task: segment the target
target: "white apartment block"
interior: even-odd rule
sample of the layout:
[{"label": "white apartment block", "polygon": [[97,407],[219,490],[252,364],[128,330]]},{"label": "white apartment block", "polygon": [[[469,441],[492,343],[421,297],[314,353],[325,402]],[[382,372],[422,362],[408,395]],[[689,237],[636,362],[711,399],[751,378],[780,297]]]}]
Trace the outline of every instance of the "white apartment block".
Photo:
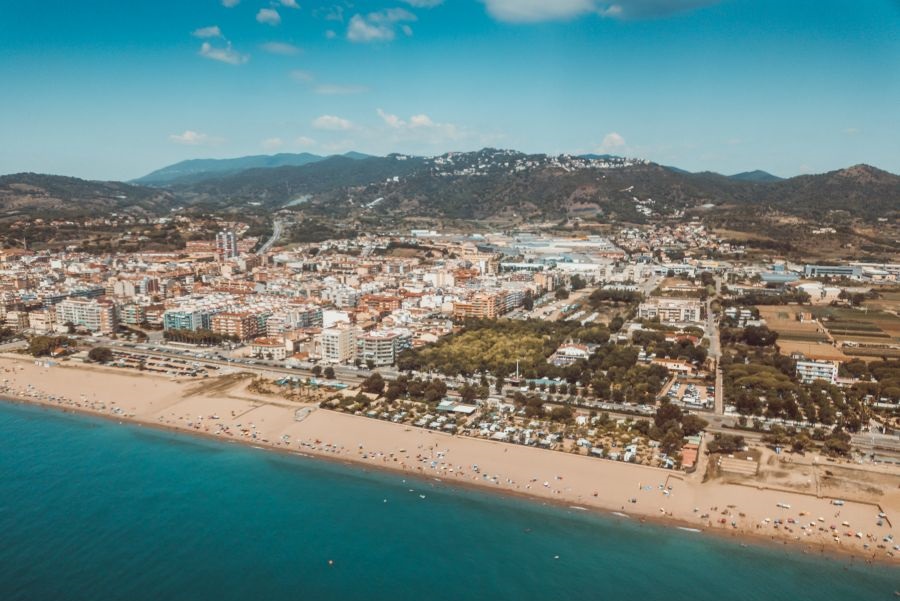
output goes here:
[{"label": "white apartment block", "polygon": [[372,361],[375,366],[387,366],[395,364],[399,352],[406,348],[411,348],[411,339],[409,335],[404,335],[397,331],[381,331],[379,332],[369,332],[359,337],[358,348],[361,359],[367,362]]},{"label": "white apartment block", "polygon": [[93,299],[69,298],[55,305],[56,319],[56,324],[63,325],[70,323],[76,326],[81,326],[93,332],[107,333],[114,332],[117,326],[115,308],[112,303],[101,302]]},{"label": "white apartment block", "polygon": [[320,353],[323,360],[330,363],[342,363],[354,360],[356,356],[357,348],[357,342],[355,329],[348,327],[341,327],[337,328],[330,328],[323,330],[320,336]]},{"label": "white apartment block", "polygon": [[640,319],[652,319],[658,317],[661,322],[667,323],[702,322],[702,301],[691,299],[654,298],[640,304],[637,312]]},{"label": "white apartment block", "polygon": [[801,360],[796,362],[796,373],[801,382],[808,384],[819,379],[835,384],[838,374],[838,362],[828,361]]}]

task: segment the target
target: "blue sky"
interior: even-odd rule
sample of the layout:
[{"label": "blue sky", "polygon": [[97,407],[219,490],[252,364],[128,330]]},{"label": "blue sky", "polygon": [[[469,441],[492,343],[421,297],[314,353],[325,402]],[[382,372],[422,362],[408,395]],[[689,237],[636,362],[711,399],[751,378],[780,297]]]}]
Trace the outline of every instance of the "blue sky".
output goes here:
[{"label": "blue sky", "polygon": [[900,173],[900,2],[894,0],[407,0],[315,1],[311,0],[3,0],[0,12],[0,173],[31,171],[107,179],[130,179],[180,159],[300,151],[328,154],[354,150],[376,154],[395,152],[431,154],[493,146],[532,152],[607,152],[644,158],[684,168],[728,173],[759,168],[781,175],[826,171],[863,162]]}]

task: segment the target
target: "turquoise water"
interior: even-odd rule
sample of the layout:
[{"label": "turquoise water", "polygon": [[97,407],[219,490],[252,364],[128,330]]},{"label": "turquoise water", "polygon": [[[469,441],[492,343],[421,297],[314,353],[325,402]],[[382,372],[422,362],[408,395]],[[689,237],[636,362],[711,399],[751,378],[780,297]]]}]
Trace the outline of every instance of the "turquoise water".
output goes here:
[{"label": "turquoise water", "polygon": [[771,601],[892,599],[900,584],[900,570],[757,547],[743,547],[726,540],[508,498],[332,464],[24,406],[0,404],[0,601],[83,600],[347,600],[360,599],[421,600],[504,599],[552,601],[557,599]]}]

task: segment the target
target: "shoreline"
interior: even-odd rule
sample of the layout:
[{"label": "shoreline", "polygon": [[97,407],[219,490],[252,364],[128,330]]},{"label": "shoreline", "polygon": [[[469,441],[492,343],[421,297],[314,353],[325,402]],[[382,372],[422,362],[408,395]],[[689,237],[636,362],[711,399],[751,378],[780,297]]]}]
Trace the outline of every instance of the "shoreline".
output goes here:
[{"label": "shoreline", "polygon": [[[431,431],[260,396],[235,387],[245,382],[239,378],[197,381],[179,380],[91,365],[59,364],[50,367],[27,357],[0,355],[0,367],[5,374],[0,397],[9,402],[118,421],[179,435],[188,434],[211,440],[235,442],[267,451],[341,463],[352,468],[387,472],[447,486],[511,495],[529,502],[541,502],[574,511],[586,510],[600,515],[676,528],[691,532],[779,547],[804,554],[897,565],[896,552],[875,548],[886,533],[898,538],[890,521],[864,540],[845,531],[826,530],[823,517],[803,528],[799,522],[834,513],[834,523],[872,524],[879,504],[893,517],[900,493],[891,489],[877,503],[847,500],[846,506],[834,507],[827,498],[717,481],[706,482],[679,472]],[[781,507],[788,500],[798,509],[786,511],[806,518],[791,519]],[[782,517],[782,527],[774,526],[768,516]],[[296,412],[311,409],[298,421]]]},{"label": "shoreline", "polygon": [[785,537],[771,536],[743,531],[730,531],[722,528],[706,527],[679,518],[648,515],[594,505],[583,507],[561,499],[554,499],[511,489],[474,482],[449,480],[387,465],[380,465],[350,458],[280,447],[266,442],[224,438],[220,436],[187,428],[112,415],[81,407],[67,407],[40,400],[4,394],[0,397],[0,402],[36,408],[56,413],[92,418],[139,428],[147,427],[156,432],[201,439],[205,441],[230,444],[289,457],[294,457],[340,465],[363,472],[383,473],[407,477],[433,486],[437,484],[448,489],[458,488],[486,494],[504,496],[524,501],[571,511],[583,511],[602,518],[624,520],[640,526],[645,524],[700,535],[708,535],[747,547],[742,541],[746,541],[753,546],[781,550],[791,555],[798,553],[834,561],[847,561],[851,564],[895,566],[896,558],[872,557],[853,549],[845,547],[832,548],[820,543],[805,543]]}]

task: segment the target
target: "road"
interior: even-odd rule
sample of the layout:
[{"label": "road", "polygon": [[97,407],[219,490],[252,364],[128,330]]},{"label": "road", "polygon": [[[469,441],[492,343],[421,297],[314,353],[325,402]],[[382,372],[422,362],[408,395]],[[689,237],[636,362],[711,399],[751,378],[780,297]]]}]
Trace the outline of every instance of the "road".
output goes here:
[{"label": "road", "polygon": [[709,356],[715,361],[715,389],[714,412],[719,415],[724,414],[723,381],[722,373],[720,368],[721,346],[718,323],[716,318],[711,309],[712,299],[717,298],[721,287],[721,281],[718,275],[715,279],[715,285],[716,291],[715,295],[707,299],[706,304],[707,321],[706,328],[710,343],[709,348]]},{"label": "road", "polygon": [[[147,347],[147,344],[133,345],[116,341],[104,341],[103,345],[111,347],[119,351],[135,355],[141,355],[183,360],[204,364],[230,368],[235,370],[261,374],[271,374],[310,377],[316,377],[313,373],[311,368],[290,368],[282,366],[275,362],[253,359],[235,359],[196,357],[198,353],[202,355],[218,352],[212,349],[185,349],[186,354],[180,349],[154,347],[150,348],[137,348],[139,346]],[[354,366],[336,365],[331,365],[335,372],[335,380],[343,383],[357,385],[372,372],[366,369],[358,369]],[[399,373],[392,370],[378,370],[386,379],[395,379]]]},{"label": "road", "polygon": [[262,255],[268,252],[280,238],[283,232],[283,223],[276,218],[273,222],[273,231],[272,235],[259,249],[256,253],[258,255]]}]

